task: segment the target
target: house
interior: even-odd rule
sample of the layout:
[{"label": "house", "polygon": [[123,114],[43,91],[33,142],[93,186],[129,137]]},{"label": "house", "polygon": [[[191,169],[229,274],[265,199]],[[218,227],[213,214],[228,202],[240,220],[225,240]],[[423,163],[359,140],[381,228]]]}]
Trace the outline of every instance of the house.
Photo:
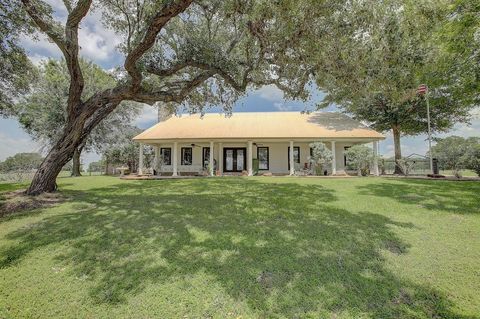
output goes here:
[{"label": "house", "polygon": [[[355,144],[373,143],[373,148],[376,153],[378,141],[384,139],[383,135],[340,113],[326,112],[303,113],[297,112],[260,112],[258,113],[235,113],[230,116],[216,114],[172,116],[148,129],[133,139],[141,144],[139,175],[144,173],[143,145],[150,145],[154,147],[155,153],[153,168],[157,174],[178,176],[208,170],[210,174],[253,174],[253,160],[258,159],[259,173],[292,174],[308,165],[310,153],[309,144],[316,141],[324,142],[333,151],[333,162],[327,173],[333,175],[344,174],[346,163],[343,151]],[[378,175],[378,166],[375,162],[373,172]]]}]

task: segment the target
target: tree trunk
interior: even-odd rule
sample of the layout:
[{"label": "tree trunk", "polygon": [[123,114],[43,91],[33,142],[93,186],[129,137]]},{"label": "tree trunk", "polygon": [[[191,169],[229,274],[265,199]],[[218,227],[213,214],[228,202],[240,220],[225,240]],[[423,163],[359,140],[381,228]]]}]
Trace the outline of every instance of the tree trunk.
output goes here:
[{"label": "tree trunk", "polygon": [[81,148],[79,147],[77,148],[75,148],[72,159],[72,170],[71,175],[72,177],[76,177],[81,176],[80,168],[81,164],[80,160],[81,154]]},{"label": "tree trunk", "polygon": [[395,163],[395,167],[394,174],[397,174],[402,175],[403,173],[400,166],[399,167],[398,161],[402,159],[401,149],[400,136],[400,130],[399,126],[395,125],[393,127],[392,125],[392,130],[394,142],[394,149],[395,157],[394,155]]},{"label": "tree trunk", "polygon": [[62,169],[73,157],[75,150],[80,147],[84,148],[82,143],[88,135],[83,130],[83,122],[79,120],[67,125],[63,135],[51,149],[35,174],[33,179],[29,187],[25,193],[29,195],[38,195],[44,192],[52,192],[57,189],[56,178]]},{"label": "tree trunk", "polygon": [[[121,101],[121,98],[111,103],[105,101],[100,95],[89,104],[83,106],[83,112],[80,113],[65,127],[63,135],[56,144],[51,149],[37,171],[29,187],[26,192],[27,195],[38,195],[44,192],[54,192],[57,188],[56,179],[64,165],[73,158],[74,153],[77,148],[81,147],[80,152],[84,145],[85,140],[93,129],[107,116],[116,108]],[[96,114],[94,110],[99,110]]]},{"label": "tree trunk", "polygon": [[38,195],[44,192],[52,192],[57,189],[56,178],[66,163],[72,158],[74,150],[73,142],[59,141],[50,151],[35,174],[33,179],[29,187],[26,192],[29,195]]},{"label": "tree trunk", "polygon": [[108,166],[109,168],[109,163],[108,156],[105,156],[105,175],[109,176],[107,175],[109,175]]}]

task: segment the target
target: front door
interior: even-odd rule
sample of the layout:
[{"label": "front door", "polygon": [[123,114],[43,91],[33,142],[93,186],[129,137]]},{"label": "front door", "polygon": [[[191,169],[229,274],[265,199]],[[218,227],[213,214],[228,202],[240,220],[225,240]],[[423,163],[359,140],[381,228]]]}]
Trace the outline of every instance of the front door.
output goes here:
[{"label": "front door", "polygon": [[241,172],[245,170],[246,164],[246,148],[224,148],[224,172]]}]

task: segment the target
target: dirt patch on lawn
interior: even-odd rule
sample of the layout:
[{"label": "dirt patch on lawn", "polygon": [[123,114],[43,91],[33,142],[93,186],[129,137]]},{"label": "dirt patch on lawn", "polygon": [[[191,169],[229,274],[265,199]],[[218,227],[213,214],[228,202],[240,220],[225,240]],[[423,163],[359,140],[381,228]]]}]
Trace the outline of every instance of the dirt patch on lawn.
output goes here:
[{"label": "dirt patch on lawn", "polygon": [[57,192],[53,193],[46,193],[36,196],[30,196],[26,195],[24,190],[19,190],[15,191],[1,194],[0,209],[0,217],[12,214],[39,208],[50,207],[65,200],[64,196]]}]

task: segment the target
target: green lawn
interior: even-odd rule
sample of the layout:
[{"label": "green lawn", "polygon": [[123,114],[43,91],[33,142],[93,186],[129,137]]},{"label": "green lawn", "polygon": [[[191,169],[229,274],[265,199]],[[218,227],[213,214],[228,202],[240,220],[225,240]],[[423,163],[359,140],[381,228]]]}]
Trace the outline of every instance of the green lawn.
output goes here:
[{"label": "green lawn", "polygon": [[[478,176],[474,171],[470,170],[461,170],[461,175],[464,177],[476,177]],[[453,176],[454,174],[452,170],[441,170],[440,173],[441,174],[448,176]]]},{"label": "green lawn", "polygon": [[148,181],[122,181],[116,177],[59,178],[61,190],[69,199],[55,207],[0,219],[0,318],[55,318],[59,317],[94,318],[480,318],[480,183],[376,178],[325,179],[303,178],[225,178]]}]

